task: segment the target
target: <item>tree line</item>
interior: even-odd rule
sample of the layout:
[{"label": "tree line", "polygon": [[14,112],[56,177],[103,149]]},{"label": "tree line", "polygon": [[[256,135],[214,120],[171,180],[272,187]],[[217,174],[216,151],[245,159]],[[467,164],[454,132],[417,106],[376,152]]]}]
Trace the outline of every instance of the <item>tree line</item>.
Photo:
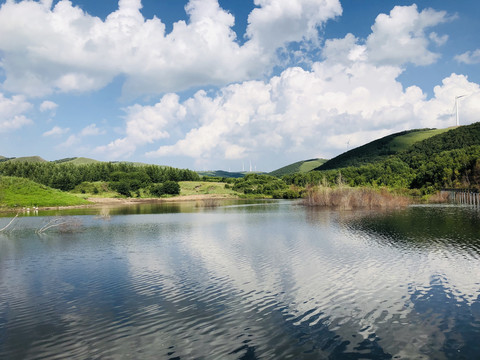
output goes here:
[{"label": "tree line", "polygon": [[35,163],[33,162],[12,162],[9,161],[0,163],[0,174],[4,176],[12,176],[26,178],[41,184],[57,189],[65,191],[70,191],[83,182],[93,182],[102,181],[110,183],[113,188],[117,188],[124,189],[124,193],[136,190],[141,187],[145,187],[159,183],[185,181],[195,181],[200,179],[199,175],[195,172],[187,169],[180,169],[155,165],[144,165],[140,166],[129,163],[120,163],[102,162],[89,164],[79,165],[64,163],[57,164],[50,162]]}]

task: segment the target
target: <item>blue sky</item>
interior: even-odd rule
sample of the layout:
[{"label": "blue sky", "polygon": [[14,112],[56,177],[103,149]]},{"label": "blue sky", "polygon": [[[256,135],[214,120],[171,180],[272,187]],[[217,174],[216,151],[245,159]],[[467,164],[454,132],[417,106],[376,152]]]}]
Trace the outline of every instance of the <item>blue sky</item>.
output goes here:
[{"label": "blue sky", "polygon": [[443,0],[427,1],[343,0],[79,0],[7,1],[0,2],[0,155],[11,157],[38,155],[48,160],[82,156],[103,160],[138,161],[200,170],[207,169],[241,170],[250,164],[258,170],[270,171],[296,161],[318,157],[330,158],[350,148],[398,131],[417,128],[441,128],[455,125],[455,96],[466,95],[459,102],[460,124],[468,124],[479,120],[480,106],[480,23],[474,16],[480,12],[480,2]]}]

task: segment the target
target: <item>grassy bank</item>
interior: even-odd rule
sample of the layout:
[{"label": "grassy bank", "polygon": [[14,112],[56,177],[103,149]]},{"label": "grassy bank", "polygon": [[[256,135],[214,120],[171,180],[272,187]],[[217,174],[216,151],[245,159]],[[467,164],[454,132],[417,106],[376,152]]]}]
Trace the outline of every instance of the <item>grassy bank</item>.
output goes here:
[{"label": "grassy bank", "polygon": [[[238,192],[232,190],[227,184],[220,182],[190,181],[181,181],[177,183],[180,185],[180,196],[205,195],[213,194],[231,197],[235,197],[238,196]],[[127,198],[127,197],[111,189],[110,188],[108,182],[84,182],[71,191],[73,192],[71,193],[82,194],[89,197],[102,198]],[[141,188],[131,194],[133,198],[142,199],[150,199],[160,197],[151,193],[148,188]],[[159,198],[167,198],[178,195],[164,195]]]},{"label": "grassy bank", "polygon": [[406,196],[394,194],[385,189],[376,189],[364,187],[355,188],[344,186],[333,188],[325,186],[316,186],[312,187],[308,187],[303,202],[306,206],[319,206],[336,208],[344,210],[365,209],[376,209],[399,208],[404,207],[411,203],[411,199]]},{"label": "grassy bank", "polygon": [[30,207],[35,206],[39,207],[62,206],[73,206],[90,204],[82,197],[64,192],[41,185],[27,179],[15,177],[10,177],[0,176],[0,208]]},{"label": "grassy bank", "polygon": [[227,184],[220,182],[211,182],[191,181],[186,182],[179,182],[181,190],[180,193],[181,196],[199,195],[210,194],[215,194],[234,197],[238,196],[238,192],[237,192],[226,186]]}]

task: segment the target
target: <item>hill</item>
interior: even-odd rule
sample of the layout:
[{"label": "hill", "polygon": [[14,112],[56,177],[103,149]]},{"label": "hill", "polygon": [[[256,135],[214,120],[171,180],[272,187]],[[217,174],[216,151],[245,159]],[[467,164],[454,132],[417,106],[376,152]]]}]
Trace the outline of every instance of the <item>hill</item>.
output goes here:
[{"label": "hill", "polygon": [[324,164],[328,160],[324,159],[317,158],[303,161],[296,162],[273,171],[267,174],[273,176],[280,177],[284,175],[296,173],[305,173],[310,171]]},{"label": "hill", "polygon": [[93,159],[82,157],[76,157],[72,158],[67,158],[53,161],[53,162],[58,164],[63,163],[77,165],[83,165],[87,164],[96,163],[100,162],[100,161]]},{"label": "hill", "polygon": [[448,132],[455,128],[448,128],[446,129],[420,129],[404,131],[386,136],[346,152],[326,162],[313,170],[326,170],[342,168],[352,166],[359,166],[384,160],[390,156],[409,149],[412,145],[438,135]]},{"label": "hill", "polygon": [[468,147],[480,145],[480,123],[473,123],[475,124],[446,129],[451,131],[444,132],[414,144],[407,150],[402,153],[399,153],[404,161],[408,161],[410,158],[418,156],[421,154],[424,158],[427,158],[445,151],[449,151],[457,149],[464,149]]},{"label": "hill", "polygon": [[230,172],[221,170],[218,170],[214,171],[197,171],[197,172],[200,176],[217,177],[224,178],[222,177],[229,178],[241,178],[245,176],[245,173],[239,172]]},{"label": "hill", "polygon": [[17,162],[30,162],[37,163],[46,162],[48,161],[44,159],[39,156],[31,156],[27,157],[21,157],[11,158],[6,161]]},{"label": "hill", "polygon": [[[353,186],[386,186],[392,188],[415,190],[415,194],[429,194],[443,188],[470,188],[480,191],[480,122],[475,124],[437,131],[435,135],[428,137],[423,140],[411,143],[412,138],[399,138],[395,140],[391,137],[386,144],[399,143],[403,145],[397,148],[407,148],[392,155],[383,158],[376,153],[370,159],[368,163],[358,161],[354,158],[350,159],[350,163],[359,164],[334,169],[314,171],[304,174],[298,173],[282,177],[289,184],[300,185],[326,183],[330,184],[341,183]],[[352,151],[364,155],[365,146]],[[365,155],[361,160],[369,159]],[[416,132],[409,132],[411,136]],[[385,138],[379,140],[385,142]],[[379,143],[378,140],[372,143]]]},{"label": "hill", "polygon": [[74,195],[39,184],[24,178],[4,176],[0,176],[0,207],[26,207],[37,206],[41,207],[58,206],[67,206],[88,204],[88,201]]}]

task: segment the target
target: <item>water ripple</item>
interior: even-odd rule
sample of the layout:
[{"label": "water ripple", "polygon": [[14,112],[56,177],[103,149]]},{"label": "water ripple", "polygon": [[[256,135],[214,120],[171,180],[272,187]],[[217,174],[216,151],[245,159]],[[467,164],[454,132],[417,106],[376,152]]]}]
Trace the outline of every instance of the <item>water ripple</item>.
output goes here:
[{"label": "water ripple", "polygon": [[103,358],[108,359],[186,359],[293,358],[298,359],[341,358],[453,358],[460,353],[465,358],[473,358],[479,353],[480,319],[479,244],[477,222],[469,212],[464,218],[449,208],[448,217],[436,208],[433,215],[424,208],[389,214],[348,215],[326,211],[312,211],[282,203],[262,208],[251,206],[185,214],[133,215],[113,219],[107,223],[91,218],[84,219],[85,230],[78,234],[53,234],[40,238],[13,232],[0,243],[0,358],[19,359]]}]

